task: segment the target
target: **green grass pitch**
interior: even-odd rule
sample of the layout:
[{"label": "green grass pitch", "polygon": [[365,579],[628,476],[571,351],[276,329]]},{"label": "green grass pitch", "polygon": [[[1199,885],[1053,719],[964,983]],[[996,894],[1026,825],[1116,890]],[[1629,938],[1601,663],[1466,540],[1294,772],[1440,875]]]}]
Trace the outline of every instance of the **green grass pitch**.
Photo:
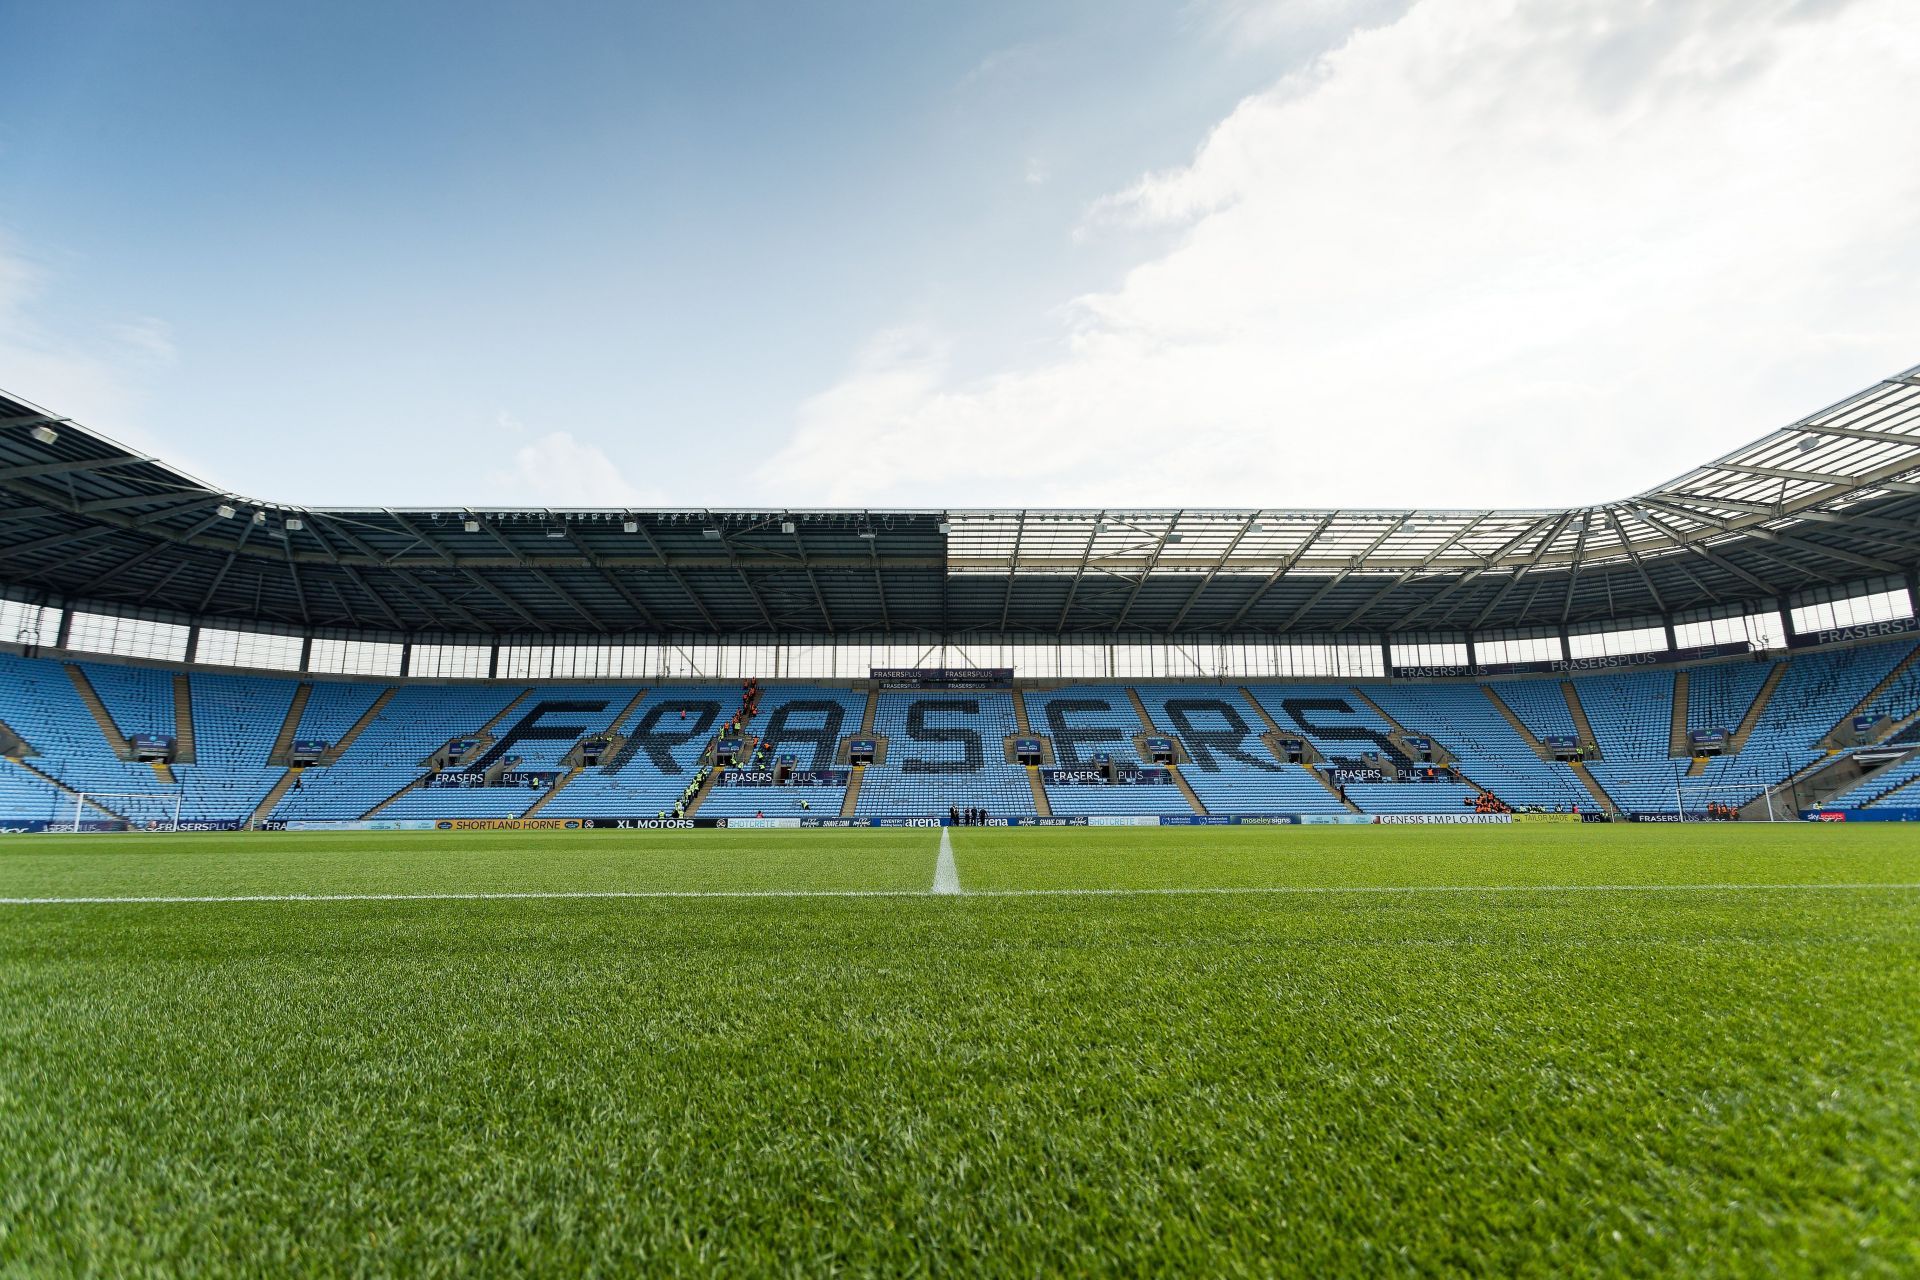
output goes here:
[{"label": "green grass pitch", "polygon": [[[1920,1274],[1920,837],[1891,826],[955,830],[950,840],[962,894],[931,896],[940,836],[932,831],[199,836],[15,838],[0,853],[0,1274],[1301,1274]],[[255,901],[50,902],[129,897]]]}]

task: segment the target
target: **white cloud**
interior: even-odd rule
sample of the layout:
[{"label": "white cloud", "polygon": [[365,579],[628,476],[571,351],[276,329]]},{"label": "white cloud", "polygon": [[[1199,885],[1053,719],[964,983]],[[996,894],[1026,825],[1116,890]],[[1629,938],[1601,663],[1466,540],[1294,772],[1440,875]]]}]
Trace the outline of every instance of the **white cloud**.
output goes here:
[{"label": "white cloud", "polygon": [[134,358],[144,363],[161,366],[172,364],[178,355],[170,326],[163,320],[148,315],[110,326],[109,333]]},{"label": "white cloud", "polygon": [[[511,471],[491,478],[494,485],[509,495],[506,500],[547,507],[641,507],[662,505],[662,492],[629,482],[600,446],[576,439],[569,431],[553,431],[545,434],[513,451]],[[503,424],[518,426],[503,416]]]},{"label": "white cloud", "polygon": [[1920,128],[1920,35],[1905,1],[1584,0],[1547,6],[1479,0],[1426,0],[1238,105],[1183,168],[1149,176],[1088,212],[1089,235],[1175,237],[1106,292],[1072,301],[1049,355],[981,378],[957,378],[945,358],[951,340],[883,335],[839,382],[801,407],[792,440],[757,473],[768,494],[807,491],[837,502],[1279,505],[1541,505],[1624,497],[1920,358],[1920,168],[1904,161]]},{"label": "white cloud", "polygon": [[1276,47],[1324,47],[1332,36],[1343,36],[1359,27],[1378,25],[1404,12],[1412,0],[1196,0],[1189,9],[1203,27],[1243,50],[1258,51]]},{"label": "white cloud", "polygon": [[[152,448],[138,420],[139,396],[129,377],[130,334],[120,334],[110,325],[103,340],[88,341],[48,330],[38,319],[36,307],[48,283],[48,273],[7,237],[0,234],[0,387],[55,413],[82,422],[135,447]],[[141,321],[148,339],[164,336],[164,327],[158,320]],[[150,345],[145,357],[156,354]]]}]

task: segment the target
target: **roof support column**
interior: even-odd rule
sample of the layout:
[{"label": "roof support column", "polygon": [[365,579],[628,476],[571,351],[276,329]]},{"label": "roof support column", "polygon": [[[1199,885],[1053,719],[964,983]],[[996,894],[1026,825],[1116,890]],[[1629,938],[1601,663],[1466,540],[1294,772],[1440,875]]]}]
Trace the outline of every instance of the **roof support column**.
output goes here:
[{"label": "roof support column", "polygon": [[1382,669],[1384,674],[1391,676],[1393,669],[1391,646],[1390,642],[1382,636],[1379,646],[1382,662]]},{"label": "roof support column", "polygon": [[1572,660],[1569,628],[1565,624],[1561,624],[1557,629],[1563,660]]},{"label": "roof support column", "polygon": [[489,646],[488,669],[488,679],[494,679],[498,678],[499,660],[499,646],[497,642]]},{"label": "roof support column", "polygon": [[69,606],[62,609],[60,621],[53,644],[54,648],[58,650],[66,650],[69,643],[73,609]]},{"label": "roof support column", "polygon": [[1775,598],[1775,604],[1780,616],[1784,634],[1790,645],[1797,633],[1793,622],[1789,596],[1784,593]]},{"label": "roof support column", "polygon": [[190,666],[198,662],[198,651],[201,634],[201,627],[195,623],[189,625],[183,661]]},{"label": "roof support column", "polygon": [[313,639],[310,633],[302,637],[298,668],[303,674],[309,671],[312,652]]},{"label": "roof support column", "polygon": [[414,674],[412,668],[413,644],[409,641],[402,642],[402,648],[400,669],[403,676],[410,677]]},{"label": "roof support column", "polygon": [[1915,611],[1916,615],[1920,615],[1920,570],[1910,568],[1905,575],[1906,587],[1909,595],[1910,605]]},{"label": "roof support column", "polygon": [[1668,652],[1676,652],[1678,648],[1675,625],[1671,614],[1663,613],[1661,617],[1665,635]]},{"label": "roof support column", "polygon": [[1467,632],[1465,640],[1465,648],[1467,664],[1471,670],[1478,671],[1479,662],[1473,633]]}]

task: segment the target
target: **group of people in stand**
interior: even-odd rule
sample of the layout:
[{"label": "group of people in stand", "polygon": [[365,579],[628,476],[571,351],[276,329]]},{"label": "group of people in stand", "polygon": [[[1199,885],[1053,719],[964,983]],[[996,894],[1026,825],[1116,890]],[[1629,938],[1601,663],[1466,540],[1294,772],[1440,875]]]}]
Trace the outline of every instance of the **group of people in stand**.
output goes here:
[{"label": "group of people in stand", "polygon": [[[681,819],[715,768],[714,749],[710,744],[701,757],[700,766],[671,811],[663,810],[658,813],[659,818]],[[757,679],[749,679],[742,684],[742,705],[727,722],[718,737],[741,735],[756,713],[760,690]],[[756,764],[762,763],[771,749],[770,743],[757,739],[751,741],[748,751],[749,760]],[[680,717],[684,722],[688,711],[682,707]]]},{"label": "group of people in stand", "polygon": [[988,821],[988,812],[985,808],[969,807],[964,809],[950,805],[949,818],[949,825],[958,826],[985,825]]},{"label": "group of people in stand", "polygon": [[1706,816],[1709,820],[1722,821],[1730,821],[1738,819],[1738,807],[1720,802],[1709,802],[1705,809]]},{"label": "group of people in stand", "polygon": [[1524,805],[1516,809],[1489,792],[1479,792],[1473,796],[1464,798],[1463,805],[1469,807],[1477,814],[1556,814],[1577,815],[1584,812],[1579,806],[1571,803],[1556,805]]}]

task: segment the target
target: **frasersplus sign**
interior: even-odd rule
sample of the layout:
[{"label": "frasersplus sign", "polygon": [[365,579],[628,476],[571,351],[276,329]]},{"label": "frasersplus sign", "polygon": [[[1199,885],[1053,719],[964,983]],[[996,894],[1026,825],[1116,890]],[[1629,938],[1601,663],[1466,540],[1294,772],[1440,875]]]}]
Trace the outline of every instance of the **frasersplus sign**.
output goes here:
[{"label": "frasersplus sign", "polygon": [[1014,677],[1013,668],[870,668],[870,678],[886,689],[989,689],[1011,687]]},{"label": "frasersplus sign", "polygon": [[1388,674],[1397,679],[1433,679],[1578,672],[1678,664],[1755,653],[1755,646],[1743,641],[1673,650],[1589,658],[1469,665],[1391,667]]},{"label": "frasersplus sign", "polygon": [[1920,619],[1910,617],[1863,624],[1846,627],[1802,633],[1790,637],[1788,643],[1790,648],[1804,648],[1851,641],[1900,636],[1920,631]]}]

